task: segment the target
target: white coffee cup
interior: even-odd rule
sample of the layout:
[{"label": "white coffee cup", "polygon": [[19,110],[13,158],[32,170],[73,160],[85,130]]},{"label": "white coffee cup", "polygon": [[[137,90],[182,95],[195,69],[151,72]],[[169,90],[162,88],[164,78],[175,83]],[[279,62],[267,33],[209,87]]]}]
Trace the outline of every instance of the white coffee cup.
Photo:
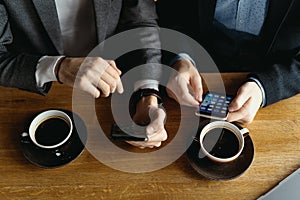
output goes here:
[{"label": "white coffee cup", "polygon": [[[201,130],[199,138],[200,148],[199,156],[207,156],[211,160],[218,163],[227,163],[233,161],[238,158],[242,151],[243,151],[245,143],[243,138],[249,134],[249,130],[246,128],[239,129],[237,126],[232,123],[224,121],[214,121],[209,123]],[[228,154],[228,157],[223,155]]]},{"label": "white coffee cup", "polygon": [[[61,146],[67,142],[71,136],[73,129],[73,125],[72,121],[68,115],[64,112],[59,110],[48,110],[39,114],[34,118],[29,127],[28,133],[26,132],[22,133],[21,137],[25,137],[29,136],[30,140],[37,146],[44,149],[52,149],[57,148]],[[37,139],[37,131],[39,127],[43,125],[43,123],[51,119],[52,119],[60,121],[60,122],[54,122],[50,125],[57,126],[57,132],[55,133],[49,133],[46,131],[44,131],[48,134],[54,134],[52,135],[45,135],[46,138],[56,137],[56,136],[63,137],[58,141],[53,144],[44,144],[40,143]],[[63,124],[63,123],[67,124],[63,126],[64,130],[59,130],[62,126],[58,126],[58,124],[58,123]],[[60,131],[64,131],[63,135],[59,135]],[[51,139],[55,141],[56,138]],[[56,127],[50,127],[51,129]]]}]

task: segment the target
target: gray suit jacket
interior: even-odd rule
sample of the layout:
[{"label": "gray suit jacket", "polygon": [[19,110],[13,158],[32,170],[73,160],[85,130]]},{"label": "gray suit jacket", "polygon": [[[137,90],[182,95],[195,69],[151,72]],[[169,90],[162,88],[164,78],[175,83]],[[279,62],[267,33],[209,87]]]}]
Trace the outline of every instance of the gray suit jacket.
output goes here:
[{"label": "gray suit jacket", "polygon": [[[0,0],[0,85],[14,87],[44,94],[49,90],[51,84],[39,89],[36,85],[35,72],[38,61],[43,55],[55,56],[64,54],[61,35],[58,18],[54,0]],[[99,43],[116,33],[137,27],[157,27],[155,7],[153,0],[94,0],[94,6],[96,22],[97,38]],[[160,50],[143,50],[143,61],[148,62],[160,62]],[[144,39],[145,42],[159,41],[158,34],[154,32],[149,34]],[[149,67],[149,74],[159,75],[159,69]]]}]

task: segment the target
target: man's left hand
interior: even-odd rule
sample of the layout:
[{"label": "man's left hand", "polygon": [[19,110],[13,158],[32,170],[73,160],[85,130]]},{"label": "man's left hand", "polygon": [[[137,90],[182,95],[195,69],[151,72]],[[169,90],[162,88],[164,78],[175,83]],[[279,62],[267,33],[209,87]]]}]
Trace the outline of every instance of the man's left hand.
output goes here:
[{"label": "man's left hand", "polygon": [[248,124],[252,122],[256,114],[259,109],[262,102],[262,94],[261,90],[258,85],[254,82],[247,82],[241,86],[238,91],[236,96],[229,106],[229,112],[228,116],[227,121],[231,122],[236,121],[241,123]]},{"label": "man's left hand", "polygon": [[153,96],[146,96],[148,97],[143,97],[138,103],[136,106],[136,112],[134,116],[133,117],[133,121],[140,125],[148,124],[146,128],[146,134],[148,138],[148,142],[143,142],[127,141],[127,143],[132,144],[130,145],[136,146],[142,149],[147,148],[160,147],[163,141],[167,140],[167,133],[164,126],[166,115],[165,111],[161,108],[158,107],[157,102],[157,97]]}]

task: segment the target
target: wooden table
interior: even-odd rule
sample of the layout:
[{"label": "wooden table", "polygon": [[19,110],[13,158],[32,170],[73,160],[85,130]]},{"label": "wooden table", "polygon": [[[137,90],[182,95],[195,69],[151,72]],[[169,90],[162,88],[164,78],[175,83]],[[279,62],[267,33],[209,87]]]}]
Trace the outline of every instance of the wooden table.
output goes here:
[{"label": "wooden table", "polygon": [[[87,149],[75,160],[67,165],[58,168],[50,169],[39,168],[29,163],[22,154],[19,143],[19,136],[24,130],[26,124],[31,117],[44,110],[54,108],[72,110],[72,89],[58,84],[54,84],[49,94],[45,97],[16,89],[1,87],[0,98],[0,199],[255,199],[273,187],[300,166],[300,96],[298,95],[260,110],[252,124],[247,126],[255,146],[255,156],[252,165],[241,177],[228,181],[217,181],[209,180],[197,174],[189,164],[185,154],[168,166],[153,172],[143,173],[127,173],[113,169],[99,162]],[[108,131],[113,121],[110,111],[110,98],[96,100],[96,108],[104,125],[104,130]],[[173,100],[168,100],[165,104],[168,114],[166,128],[170,134],[180,119],[179,107]],[[245,77],[245,74],[234,73],[222,75],[228,91],[234,92]],[[215,74],[207,74],[207,79],[213,78]],[[77,105],[83,109],[89,105]],[[169,140],[173,139],[171,134]],[[125,148],[129,148],[125,143]]]}]

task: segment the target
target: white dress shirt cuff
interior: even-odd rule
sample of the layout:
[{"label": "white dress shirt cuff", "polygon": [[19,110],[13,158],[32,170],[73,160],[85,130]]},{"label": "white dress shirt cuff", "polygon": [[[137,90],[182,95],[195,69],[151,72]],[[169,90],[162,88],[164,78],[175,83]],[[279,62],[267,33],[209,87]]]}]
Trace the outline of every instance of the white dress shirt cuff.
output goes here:
[{"label": "white dress shirt cuff", "polygon": [[196,64],[194,60],[186,53],[180,53],[174,57],[169,64],[170,66],[174,65],[177,61],[182,59],[186,59],[190,60],[195,67],[196,67]]},{"label": "white dress shirt cuff", "polygon": [[257,78],[253,77],[249,77],[248,80],[255,82],[259,87],[262,93],[262,102],[260,108],[261,106],[261,108],[265,106],[266,102],[266,95],[265,90],[263,86],[259,80]]},{"label": "white dress shirt cuff", "polygon": [[38,88],[39,87],[43,87],[44,84],[48,82],[55,81],[57,81],[57,78],[54,71],[57,64],[61,59],[65,57],[66,56],[45,56],[41,57],[37,64],[36,69],[35,75]]},{"label": "white dress shirt cuff", "polygon": [[159,89],[159,82],[157,80],[147,79],[145,80],[137,81],[134,85],[134,91],[137,91],[139,89],[154,89],[158,91]]}]

